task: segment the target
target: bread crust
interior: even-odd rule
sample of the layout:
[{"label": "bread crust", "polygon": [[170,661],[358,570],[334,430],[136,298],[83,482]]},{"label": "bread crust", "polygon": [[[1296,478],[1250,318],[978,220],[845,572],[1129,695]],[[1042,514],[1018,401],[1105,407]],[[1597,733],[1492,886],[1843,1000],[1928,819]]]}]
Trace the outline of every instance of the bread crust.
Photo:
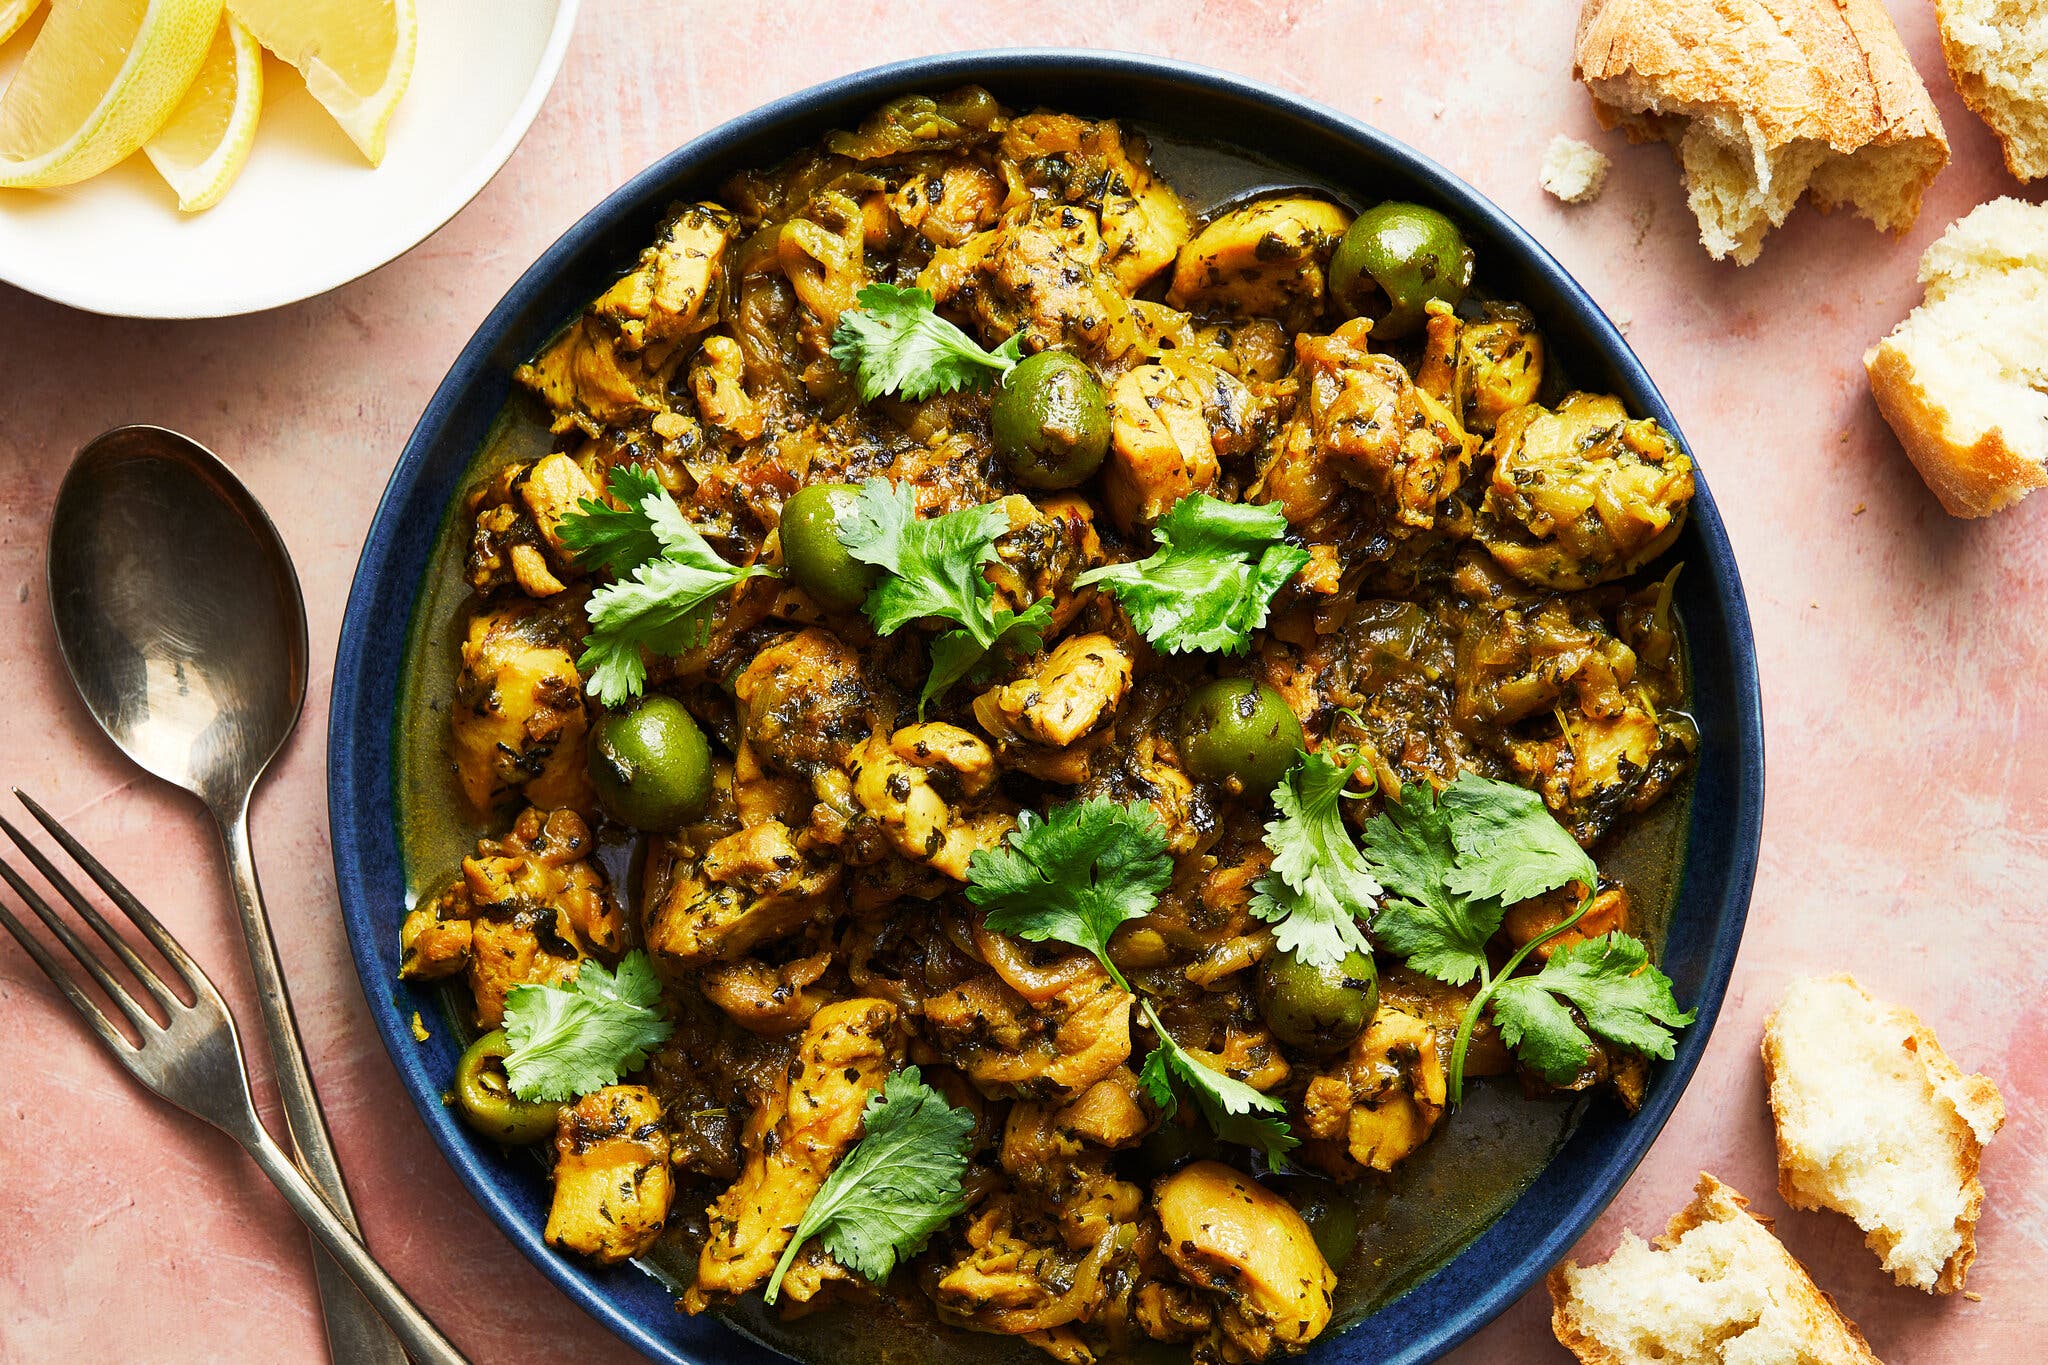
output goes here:
[{"label": "bread crust", "polygon": [[1951,9],[1953,0],[1936,0],[1937,29],[1946,66],[1953,84],[1966,105],[1999,141],[2004,162],[2010,174],[2024,184],[2048,174],[2048,169],[2030,157],[2028,147],[2018,137],[2008,137],[1999,125],[1996,109],[1989,97],[1983,79],[1970,69],[1964,46],[1951,37]]},{"label": "bread crust", "polygon": [[[1664,1233],[1651,1244],[1666,1251],[1689,1231],[1704,1224],[1741,1218],[1753,1221],[1769,1234],[1770,1221],[1749,1212],[1748,1199],[1710,1174],[1703,1171],[1697,1180],[1694,1199],[1671,1218]],[[1552,1269],[1545,1281],[1553,1302],[1552,1328],[1555,1336],[1584,1365],[1625,1365],[1624,1359],[1588,1333],[1578,1321],[1567,1272],[1578,1264],[1569,1260]],[[1839,1328],[1851,1352],[1838,1365],[1883,1365],[1854,1322],[1843,1315],[1833,1298],[1815,1284],[1803,1265],[1779,1244],[1786,1263],[1792,1296],[1810,1315]]]},{"label": "bread crust", "polygon": [[1970,445],[1953,439],[1949,410],[1934,401],[1919,381],[1910,357],[1888,337],[1870,348],[1862,358],[1877,406],[1924,480],[1948,513],[1963,518],[1985,517],[2006,508],[2036,488],[2048,486],[2048,469],[2011,447],[2000,427],[1991,427]]},{"label": "bread crust", "polygon": [[[1965,1075],[1943,1050],[1933,1032],[1909,1009],[1875,1000],[1849,973],[1817,978],[1823,982],[1844,984],[1911,1030],[1903,1045],[1915,1056],[1938,1090],[1955,1090],[1969,1106],[1988,1112],[1994,1130],[2004,1122],[2003,1099],[1992,1080],[1982,1075]],[[1964,1176],[1965,1208],[1958,1224],[1961,1242],[1943,1266],[1930,1292],[1949,1295],[1964,1288],[1968,1269],[1976,1254],[1975,1229],[1986,1194],[1979,1176],[1983,1143],[1974,1136],[1974,1120],[1964,1114],[1963,1123],[1972,1133],[1956,1142],[1955,1153]],[[1761,1049],[1773,1122],[1781,1198],[1793,1208],[1811,1210],[1827,1206],[1797,1186],[1795,1172],[1807,1159],[1786,1140],[1778,1076],[1781,1053],[1777,1008],[1766,1020]],[[1883,1256],[1878,1232],[1866,1236],[1866,1244]],[[1896,1271],[1894,1281],[1904,1286],[1914,1283],[1904,1271]]]},{"label": "bread crust", "polygon": [[[1949,146],[1937,111],[1880,0],[1584,0],[1575,47],[1574,75],[1587,86],[1602,126],[1620,126],[1632,141],[1663,139],[1677,152],[1687,125],[1696,116],[1738,120],[1761,156],[1800,142],[1820,143],[1841,157],[1917,143],[1920,155],[1889,158],[1892,206],[1881,206],[1859,196],[1855,206],[1882,227],[1898,233],[1911,225],[1926,187],[1949,159]],[[1817,166],[1805,192],[1823,212],[1849,200],[1840,178]],[[1738,264],[1753,258],[1755,248],[1737,254]]]},{"label": "bread crust", "polygon": [[[1927,137],[1948,148],[1939,115],[1880,0],[1584,0],[1576,45],[1574,75],[1590,86],[1605,82],[1613,95],[1653,95],[1662,105],[1729,105],[1754,122],[1768,148],[1803,138],[1822,140],[1843,153]],[[1630,101],[1605,99],[1597,87],[1594,100],[1606,127],[1626,117]]]}]

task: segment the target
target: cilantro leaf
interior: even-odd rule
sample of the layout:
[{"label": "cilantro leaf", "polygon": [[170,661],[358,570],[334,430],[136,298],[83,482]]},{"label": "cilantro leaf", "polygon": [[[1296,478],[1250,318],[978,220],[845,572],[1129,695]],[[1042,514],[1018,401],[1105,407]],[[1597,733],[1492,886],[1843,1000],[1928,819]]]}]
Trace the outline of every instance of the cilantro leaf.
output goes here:
[{"label": "cilantro leaf", "polygon": [[1378,940],[1417,970],[1452,985],[1462,985],[1487,972],[1486,945],[1499,928],[1505,907],[1497,900],[1474,899],[1450,890],[1447,883],[1458,858],[1453,838],[1456,809],[1442,802],[1430,782],[1418,780],[1405,784],[1399,803],[1391,801],[1363,827],[1362,845],[1365,858],[1389,895],[1372,927]]},{"label": "cilantro leaf", "polygon": [[612,497],[626,505],[619,509],[587,498],[563,518],[558,535],[580,566],[609,569],[618,580],[593,592],[584,609],[591,629],[578,663],[591,693],[607,706],[617,706],[643,691],[646,675],[643,650],[673,655],[692,649],[709,637],[711,601],[747,579],[776,572],[767,566],[727,564],[699,534],[651,471],[640,465],[615,466],[607,480]]},{"label": "cilantro leaf", "polygon": [[774,1305],[782,1279],[804,1242],[815,1235],[835,1261],[876,1284],[886,1280],[900,1260],[919,1251],[933,1232],[964,1209],[963,1179],[975,1118],[968,1110],[951,1107],[940,1093],[925,1082],[914,1065],[886,1077],[881,1092],[869,1099],[863,1115],[864,1133],[820,1185],[793,1232],[767,1284],[763,1299]]},{"label": "cilantro leaf", "polygon": [[1616,932],[1556,949],[1538,974],[1501,981],[1493,996],[1494,1017],[1504,1039],[1517,1055],[1556,1085],[1570,1081],[1590,1055],[1590,1040],[1561,1000],[1577,1008],[1591,1032],[1652,1057],[1668,1059],[1674,1054],[1674,1029],[1691,1024],[1696,1013],[1679,1009],[1669,978],[1648,963],[1647,947],[1628,934]]},{"label": "cilantro leaf", "polygon": [[748,578],[774,572],[764,565],[731,566],[691,532],[701,550],[688,558],[664,557],[643,562],[627,579],[597,589],[585,606],[591,630],[578,665],[588,679],[588,690],[607,706],[617,706],[643,691],[646,675],[643,650],[669,655],[682,654],[706,641],[711,628],[710,605],[714,600]]},{"label": "cilantro leaf", "polygon": [[1077,577],[1076,586],[1107,584],[1147,640],[1168,653],[1204,650],[1241,654],[1248,648],[1251,633],[1265,624],[1271,598],[1311,558],[1306,550],[1283,542],[1288,523],[1278,504],[1254,505],[1229,502],[1198,493],[1181,498],[1152,529],[1159,548],[1145,560],[1100,566]]},{"label": "cilantro leaf", "polygon": [[1550,813],[1539,794],[1522,787],[1464,773],[1442,794],[1442,802],[1451,812],[1451,834],[1459,857],[1444,882],[1452,892],[1475,898],[1495,898],[1507,905],[1576,883],[1591,891],[1597,884],[1598,870],[1593,860]]},{"label": "cilantro leaf", "polygon": [[958,327],[936,314],[934,295],[922,288],[869,284],[856,294],[857,307],[843,311],[832,335],[831,355],[841,367],[855,375],[862,398],[869,402],[892,390],[913,401],[980,385],[1009,371],[1021,358],[1022,332],[1016,333],[991,353]]},{"label": "cilantro leaf", "polygon": [[1126,984],[1107,956],[1107,943],[1120,923],[1146,915],[1173,875],[1165,833],[1151,807],[1099,798],[1055,805],[1043,818],[1026,809],[1000,848],[975,851],[970,859],[966,896],[987,911],[986,928],[1037,942],[1053,939],[1090,950],[1122,986]]},{"label": "cilantro leaf", "polygon": [[990,650],[999,648],[1026,655],[1039,649],[1051,616],[1051,599],[1041,598],[1019,613],[995,606],[994,590],[980,569],[997,558],[994,542],[1011,529],[1009,512],[1001,502],[987,503],[928,518],[917,517],[914,491],[873,477],[839,507],[834,532],[851,557],[885,570],[862,606],[878,633],[887,635],[921,619],[939,618],[959,627],[935,638],[931,646],[932,667],[920,698],[920,707],[969,674]]},{"label": "cilantro leaf", "polygon": [[615,975],[595,960],[585,960],[568,986],[523,984],[507,994],[503,1024],[511,1049],[502,1061],[513,1092],[522,1100],[567,1101],[609,1085],[645,1061],[648,1051],[670,1036],[673,1026],[658,1013],[660,987],[646,953],[636,949],[622,958]]},{"label": "cilantro leaf", "polygon": [[1375,909],[1383,889],[1354,843],[1342,816],[1341,803],[1358,759],[1339,764],[1326,752],[1304,753],[1274,790],[1273,799],[1280,815],[1266,826],[1265,842],[1274,855],[1273,874],[1255,883],[1251,909],[1261,919],[1275,923],[1276,945],[1313,965],[1336,965],[1350,951],[1370,952],[1370,946],[1357,921]]},{"label": "cilantro leaf", "polygon": [[1284,1120],[1284,1103],[1198,1061],[1170,1035],[1148,1000],[1141,1007],[1159,1042],[1142,1063],[1138,1081],[1166,1118],[1177,1108],[1176,1080],[1192,1095],[1206,1122],[1219,1138],[1262,1152],[1269,1169],[1276,1173],[1286,1169],[1285,1154],[1299,1144]]},{"label": "cilantro leaf", "polygon": [[600,500],[586,498],[562,518],[557,535],[576,563],[587,570],[607,569],[620,578],[662,553],[662,541],[655,533],[646,504],[651,500],[675,507],[650,469],[638,464],[614,466],[607,477],[610,494],[621,506],[615,508]]}]

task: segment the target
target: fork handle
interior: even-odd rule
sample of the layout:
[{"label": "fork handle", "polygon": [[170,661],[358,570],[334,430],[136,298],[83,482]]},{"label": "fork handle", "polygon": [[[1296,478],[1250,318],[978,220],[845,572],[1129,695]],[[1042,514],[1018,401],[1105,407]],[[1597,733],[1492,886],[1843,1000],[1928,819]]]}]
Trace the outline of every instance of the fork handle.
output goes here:
[{"label": "fork handle", "polygon": [[277,1143],[257,1123],[253,1132],[235,1134],[322,1246],[348,1274],[365,1299],[379,1311],[417,1365],[467,1365],[467,1361],[396,1284]]},{"label": "fork handle", "polygon": [[[235,901],[252,965],[263,1028],[297,1162],[351,1235],[361,1236],[308,1068],[260,888],[249,838],[247,797],[215,810]],[[356,1277],[316,1250],[313,1260],[330,1356],[335,1365],[404,1365],[398,1346],[350,1282]]]}]

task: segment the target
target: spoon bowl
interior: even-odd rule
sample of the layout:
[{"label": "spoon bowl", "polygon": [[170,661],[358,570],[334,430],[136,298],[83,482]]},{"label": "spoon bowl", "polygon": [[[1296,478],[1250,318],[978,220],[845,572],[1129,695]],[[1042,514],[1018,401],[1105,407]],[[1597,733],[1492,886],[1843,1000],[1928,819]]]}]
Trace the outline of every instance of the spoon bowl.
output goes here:
[{"label": "spoon bowl", "polygon": [[57,637],[66,666],[88,708],[111,739],[141,768],[200,797],[218,815],[243,800],[294,727],[304,701],[308,667],[307,626],[296,573],[272,522],[241,482],[208,449],[177,433],[155,426],[127,426],[104,433],[83,448],[61,484],[52,518],[48,580]]},{"label": "spoon bowl", "polygon": [[[90,713],[113,742],[144,770],[199,797],[221,833],[234,900],[250,956],[264,1028],[296,1157],[349,1230],[360,1236],[311,1079],[258,881],[249,835],[249,804],[256,784],[293,730],[304,703],[308,668],[307,624],[298,579],[281,537],[255,498],[225,464],[197,442],[162,427],[136,425],[105,432],[82,448],[60,486],[49,535],[48,582],[55,631],[65,664]],[[404,1365],[396,1339],[331,1255],[321,1252],[315,1262],[332,1359],[373,1365]]]}]

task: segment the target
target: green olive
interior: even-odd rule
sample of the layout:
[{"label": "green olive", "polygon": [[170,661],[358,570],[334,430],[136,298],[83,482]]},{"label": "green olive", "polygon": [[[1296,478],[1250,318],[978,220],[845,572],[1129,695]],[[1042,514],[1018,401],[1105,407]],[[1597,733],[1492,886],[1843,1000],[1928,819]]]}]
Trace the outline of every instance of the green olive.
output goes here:
[{"label": "green olive", "polygon": [[1284,1182],[1283,1192],[1303,1218],[1325,1260],[1333,1270],[1341,1268],[1355,1250],[1358,1234],[1358,1214],[1356,1206],[1333,1181],[1305,1177],[1293,1177]]},{"label": "green olive", "polygon": [[523,1101],[513,1093],[502,1062],[512,1049],[506,1034],[501,1028],[482,1035],[465,1050],[457,1066],[455,1091],[464,1121],[478,1133],[503,1143],[521,1145],[539,1142],[554,1134],[561,1104]]},{"label": "green olive", "polygon": [[703,810],[712,791],[712,759],[706,736],[685,707],[670,696],[647,696],[630,711],[610,713],[596,728],[588,748],[588,765],[595,789],[606,810],[617,820],[642,830],[668,832]]},{"label": "green olive", "polygon": [[1197,688],[1184,702],[1181,755],[1189,773],[1200,780],[1220,783],[1236,794],[1269,795],[1304,749],[1304,733],[1299,720],[1278,692],[1269,686],[1246,679],[1216,679]]},{"label": "green olive", "polygon": [[1006,375],[991,401],[991,416],[997,449],[1016,478],[1028,486],[1051,489],[1074,487],[1085,480],[1101,465],[1108,447],[1110,429],[1103,389],[1088,366],[1069,352],[1047,350],[1024,359]]},{"label": "green olive", "polygon": [[853,558],[835,534],[838,511],[859,489],[847,484],[812,484],[800,489],[785,502],[780,516],[780,535],[784,565],[796,584],[827,608],[850,609],[860,606],[878,579],[879,568]]},{"label": "green olive", "polygon": [[1415,333],[1425,320],[1425,305],[1434,298],[1457,305],[1472,280],[1474,257],[1455,225],[1438,211],[1413,203],[1387,202],[1368,209],[1354,220],[1331,258],[1329,289],[1339,305],[1354,315],[1367,315],[1377,304],[1375,293],[1384,295],[1386,311],[1373,325],[1375,339],[1396,339]]},{"label": "green olive", "polygon": [[1263,961],[1257,986],[1260,1009],[1274,1035],[1285,1044],[1316,1055],[1339,1052],[1362,1032],[1377,1010],[1379,993],[1374,959],[1367,954],[1352,950],[1340,963],[1323,966],[1307,963],[1291,953],[1274,951]]}]

